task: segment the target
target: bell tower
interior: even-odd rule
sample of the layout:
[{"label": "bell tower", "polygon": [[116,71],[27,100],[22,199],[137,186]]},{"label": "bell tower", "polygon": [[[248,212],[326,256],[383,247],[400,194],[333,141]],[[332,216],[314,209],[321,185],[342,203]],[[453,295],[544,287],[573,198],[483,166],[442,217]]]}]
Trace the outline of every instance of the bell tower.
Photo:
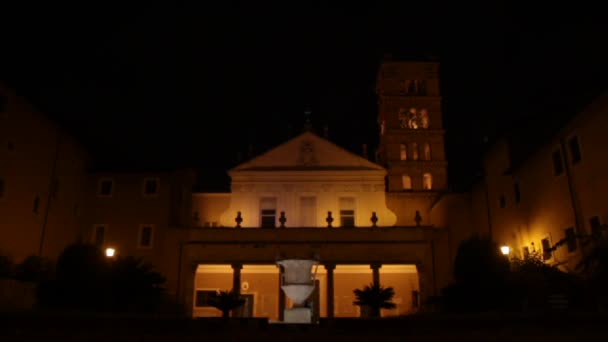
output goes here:
[{"label": "bell tower", "polygon": [[379,112],[380,140],[378,154],[380,161],[388,170],[388,191],[393,192],[423,192],[447,190],[447,163],[445,154],[444,137],[445,132],[442,125],[441,99],[439,84],[439,63],[431,61],[401,61],[385,60],[379,70],[376,89],[378,97]]}]

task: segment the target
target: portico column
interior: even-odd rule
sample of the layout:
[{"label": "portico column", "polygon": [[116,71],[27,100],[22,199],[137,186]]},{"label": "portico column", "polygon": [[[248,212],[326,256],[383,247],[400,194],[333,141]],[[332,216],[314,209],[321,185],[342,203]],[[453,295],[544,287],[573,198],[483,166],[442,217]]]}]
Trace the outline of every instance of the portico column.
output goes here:
[{"label": "portico column", "polygon": [[279,268],[279,276],[278,280],[279,296],[278,304],[279,314],[279,321],[283,321],[284,319],[284,312],[286,305],[286,299],[285,294],[282,289],[281,287],[284,270],[283,266],[278,266]]},{"label": "portico column", "polygon": [[[238,263],[234,263],[233,265],[232,263],[233,273],[233,281],[232,290],[235,294],[240,295],[241,291],[241,274],[242,264]],[[240,312],[239,309],[235,309],[237,310],[233,310],[233,317],[238,317]]]},{"label": "portico column", "polygon": [[373,263],[375,264],[371,264],[370,267],[372,270],[372,281],[373,285],[378,286],[380,285],[380,274],[379,269],[380,269],[382,265],[379,263]]},{"label": "portico column", "polygon": [[233,270],[233,280],[232,291],[235,293],[240,295],[241,285],[241,270],[243,266],[239,263],[236,263],[231,265]]},{"label": "portico column", "polygon": [[181,289],[177,290],[181,292],[181,299],[185,310],[188,317],[193,317],[194,306],[196,298],[195,297],[195,283],[196,271],[199,264],[185,263],[182,266],[183,279],[181,279]]},{"label": "portico column", "polygon": [[325,264],[326,272],[326,282],[327,288],[326,286],[327,314],[327,318],[334,318],[334,274],[335,264]]},{"label": "portico column", "polygon": [[419,293],[418,297],[419,301],[419,310],[427,311],[429,309],[427,306],[427,301],[429,294],[430,282],[429,277],[429,273],[427,269],[423,263],[416,264],[417,268],[418,275],[419,281]]}]

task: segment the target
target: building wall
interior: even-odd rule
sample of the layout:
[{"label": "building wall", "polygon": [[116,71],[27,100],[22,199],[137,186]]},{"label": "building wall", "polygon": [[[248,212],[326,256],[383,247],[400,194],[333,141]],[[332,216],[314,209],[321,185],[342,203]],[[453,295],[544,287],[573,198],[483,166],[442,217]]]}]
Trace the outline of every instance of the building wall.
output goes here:
[{"label": "building wall", "polygon": [[[192,227],[190,202],[191,192],[184,189],[191,189],[192,180],[187,172],[95,172],[90,175],[87,188],[87,202],[84,225],[86,240],[96,244],[95,230],[97,226],[106,226],[102,248],[114,247],[120,255],[127,255],[141,257],[145,260],[156,265],[166,265],[167,254],[172,255],[171,259],[175,259],[175,252],[171,249],[176,249],[174,238],[170,238],[171,230],[183,226]],[[140,244],[142,226],[153,226],[152,243],[149,247]],[[146,181],[154,179],[158,182],[157,195],[144,195],[144,185]],[[110,196],[100,195],[101,182],[111,180],[114,185]],[[164,248],[167,243],[171,243],[170,248]],[[183,199],[178,201],[180,195]]]},{"label": "building wall", "polygon": [[[486,159],[485,167],[493,238],[499,243],[509,245],[512,249],[513,256],[522,257],[525,246],[530,251],[542,252],[542,239],[549,239],[551,246],[565,237],[565,229],[572,227],[579,231],[591,232],[590,219],[594,216],[598,216],[603,224],[608,217],[608,206],[602,197],[608,188],[608,179],[605,175],[608,170],[608,163],[604,157],[604,147],[608,142],[605,132],[608,127],[608,97],[604,94],[575,116],[573,120],[536,151],[523,164],[517,165],[509,174],[503,171],[512,168],[508,159],[509,153],[506,143],[499,143]],[[580,246],[574,251],[569,253],[566,247],[559,248],[547,262],[561,265],[566,270],[572,270],[579,259],[581,250]],[[480,183],[473,190],[474,223],[483,228],[484,215],[481,210],[487,203],[483,195],[484,184]],[[582,160],[573,164],[573,154],[568,142],[574,137],[578,137]],[[561,155],[564,171],[560,174],[555,174],[553,154],[557,152]],[[519,185],[520,198],[517,202],[515,184]],[[581,219],[577,223],[577,211]],[[501,206],[501,199],[504,195],[504,200]]]},{"label": "building wall", "polygon": [[440,232],[434,243],[435,245],[435,266],[436,272],[435,285],[439,290],[445,287],[453,280],[453,267],[454,261],[460,242],[472,236],[475,231],[472,220],[473,214],[471,210],[471,204],[472,202],[470,193],[458,194],[445,194],[435,201],[430,211],[431,224]]},{"label": "building wall", "polygon": [[21,98],[5,87],[0,87],[0,96],[2,104],[0,108],[0,177],[4,187],[0,200],[0,253],[7,254],[19,260],[29,255],[37,255],[41,252],[43,256],[54,258],[61,252],[65,245],[76,241],[80,235],[87,167],[90,159],[84,148],[66,132]]},{"label": "building wall", "polygon": [[[223,213],[227,211],[230,205],[230,201],[231,193],[195,193],[192,197],[193,204],[192,205],[193,217],[198,217],[198,220],[195,220],[195,225],[199,227],[207,227],[220,226],[221,224],[220,218]],[[236,225],[233,221],[232,227]],[[236,218],[236,213],[234,213],[234,217]]]},{"label": "building wall", "polygon": [[300,198],[305,197],[315,197],[316,205],[314,222],[316,227],[327,227],[326,218],[330,210],[334,219],[333,226],[340,226],[340,198],[354,198],[355,226],[370,227],[371,223],[372,212],[376,212],[378,219],[377,226],[393,226],[397,220],[395,214],[386,207],[386,199],[384,189],[384,170],[374,171],[318,171],[312,170],[304,172],[254,172],[233,173],[232,192],[229,209],[221,216],[221,224],[227,227],[234,226],[234,219],[238,211],[242,212],[243,227],[260,227],[260,199],[265,198],[276,198],[277,221],[275,226],[279,226],[278,217],[280,212],[284,210],[287,220],[286,227],[310,226],[303,223],[305,219],[301,216]]}]

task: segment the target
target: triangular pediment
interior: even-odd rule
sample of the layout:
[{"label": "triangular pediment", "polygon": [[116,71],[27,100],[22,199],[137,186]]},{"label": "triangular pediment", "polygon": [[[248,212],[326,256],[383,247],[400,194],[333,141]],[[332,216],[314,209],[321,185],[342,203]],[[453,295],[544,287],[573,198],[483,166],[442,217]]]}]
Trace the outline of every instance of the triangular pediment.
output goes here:
[{"label": "triangular pediment", "polygon": [[378,165],[335,144],[310,132],[305,132],[300,135],[234,168],[230,171],[254,171],[321,170],[385,170],[382,166]]}]

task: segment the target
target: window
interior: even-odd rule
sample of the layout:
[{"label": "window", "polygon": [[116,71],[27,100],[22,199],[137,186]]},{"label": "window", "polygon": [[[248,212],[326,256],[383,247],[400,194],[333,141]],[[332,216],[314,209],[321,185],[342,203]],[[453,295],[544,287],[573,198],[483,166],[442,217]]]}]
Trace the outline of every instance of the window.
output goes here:
[{"label": "window", "polygon": [[572,164],[576,164],[581,161],[581,153],[579,141],[578,136],[577,138],[576,136],[569,139],[568,144],[570,150],[571,160]]},{"label": "window", "polygon": [[355,227],[355,203],[354,198],[351,197],[339,198],[340,214],[340,227]]},{"label": "window", "polygon": [[519,183],[515,183],[514,186],[514,195],[515,201],[516,203],[520,203],[521,199],[521,196]]},{"label": "window", "polygon": [[35,196],[33,203],[33,210],[32,208],[33,213],[38,214],[40,203],[40,198],[39,196]]},{"label": "window", "polygon": [[426,95],[426,82],[423,80],[419,80],[418,83],[417,91],[419,95]]},{"label": "window", "polygon": [[543,256],[543,260],[547,260],[551,259],[552,255],[551,246],[549,238],[545,238],[541,240]]},{"label": "window", "polygon": [[410,176],[408,175],[402,175],[402,185],[404,190],[411,190],[412,188],[412,181]]},{"label": "window", "polygon": [[431,160],[431,151],[430,144],[428,143],[424,143],[423,146],[423,159],[428,161]]},{"label": "window", "polygon": [[104,244],[105,243],[106,227],[105,225],[96,225],[94,229],[93,242],[95,245],[101,248]]},{"label": "window", "polygon": [[431,190],[432,188],[432,175],[429,173],[424,173],[423,176],[423,189],[426,190]]},{"label": "window", "polygon": [[303,227],[313,227],[317,226],[316,217],[317,210],[316,197],[300,197],[300,225]]},{"label": "window", "polygon": [[499,204],[500,208],[505,208],[506,206],[506,199],[504,195],[501,195],[499,198]]},{"label": "window", "polygon": [[405,84],[406,86],[406,92],[409,94],[415,94],[417,91],[417,81],[415,80],[406,80]]},{"label": "window", "polygon": [[400,144],[400,160],[407,160],[407,145],[405,144]]},{"label": "window", "polygon": [[101,179],[99,183],[98,194],[99,196],[104,197],[111,197],[113,193],[113,180],[109,179]]},{"label": "window", "polygon": [[598,237],[601,236],[601,222],[599,217],[597,216],[595,216],[591,218],[590,221],[591,232],[594,237]]},{"label": "window", "polygon": [[418,144],[417,143],[413,143],[411,144],[412,154],[412,159],[414,160],[418,160],[419,154],[418,148]]},{"label": "window", "polygon": [[146,178],[145,180],[144,178],[143,190],[144,196],[149,197],[158,195],[159,187],[159,179],[155,178]]},{"label": "window", "polygon": [[576,250],[577,248],[577,242],[575,230],[573,227],[572,227],[565,229],[565,235],[567,242],[567,246],[568,252],[572,252]]},{"label": "window", "polygon": [[554,173],[557,176],[561,175],[564,171],[563,161],[561,153],[558,149],[557,151],[554,151],[552,156]]},{"label": "window", "polygon": [[196,290],[195,306],[198,307],[211,307],[210,301],[212,297],[216,295],[217,291],[215,290]]},{"label": "window", "polygon": [[141,248],[151,248],[153,243],[153,226],[151,225],[142,225],[139,230],[138,243],[138,247]]},{"label": "window", "polygon": [[260,227],[265,228],[276,228],[276,198],[262,198],[260,201]]},{"label": "window", "polygon": [[4,178],[0,177],[0,199],[3,198],[4,198],[5,192],[5,183]]},{"label": "window", "polygon": [[525,248],[524,246],[522,250],[523,252],[523,257],[524,259],[528,259],[530,256],[530,252],[529,247],[525,246]]}]

